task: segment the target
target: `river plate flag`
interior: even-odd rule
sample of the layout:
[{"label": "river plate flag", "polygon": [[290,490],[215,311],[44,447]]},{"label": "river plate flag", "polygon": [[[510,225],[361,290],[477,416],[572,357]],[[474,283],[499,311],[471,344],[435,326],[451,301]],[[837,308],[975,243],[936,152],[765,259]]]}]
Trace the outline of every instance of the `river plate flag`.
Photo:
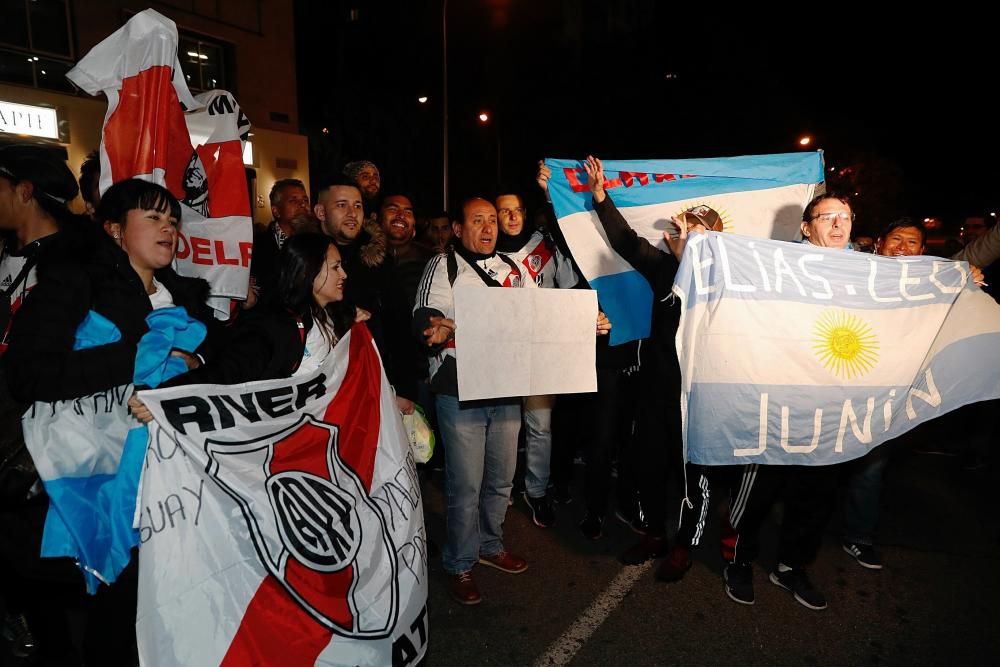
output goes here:
[{"label": "river plate flag", "polygon": [[[745,235],[786,240],[798,239],[802,211],[823,185],[823,160],[821,151],[800,153],[683,160],[604,160],[605,187],[633,230],[668,253],[662,237],[670,218],[694,207],[713,230]],[[618,344],[649,336],[653,293],[647,281],[610,247],[592,204],[585,171],[578,160],[545,159],[552,173],[548,191],[562,232],[583,275],[597,292],[601,307],[613,324],[609,343]]]},{"label": "river plate flag", "polygon": [[711,232],[690,237],[672,290],[682,301],[682,318],[676,339],[682,377],[683,434],[687,460],[705,465],[760,464],[829,465],[861,457],[875,447],[928,420],[969,403],[1000,397],[1000,306],[971,282],[966,263],[928,257],[890,258],[814,246]]},{"label": "river plate flag", "polygon": [[416,665],[424,655],[428,642],[426,541],[416,468],[392,392],[370,334],[364,325],[355,325],[316,371],[288,379],[229,386],[199,385],[140,393],[154,416],[139,509],[140,553],[137,628],[141,662],[146,665],[194,667],[204,665]]},{"label": "river plate flag", "polygon": [[101,167],[99,187],[102,194],[114,183],[134,177],[163,185],[183,204],[175,266],[179,274],[208,280],[213,298],[209,302],[221,320],[230,317],[230,299],[246,299],[252,246],[251,211],[242,156],[251,125],[230,93],[213,89],[194,98],[188,89],[178,59],[178,33],[175,23],[150,8],[132,16],[122,28],[98,43],[66,76],[90,95],[104,94],[108,102],[99,154]]}]

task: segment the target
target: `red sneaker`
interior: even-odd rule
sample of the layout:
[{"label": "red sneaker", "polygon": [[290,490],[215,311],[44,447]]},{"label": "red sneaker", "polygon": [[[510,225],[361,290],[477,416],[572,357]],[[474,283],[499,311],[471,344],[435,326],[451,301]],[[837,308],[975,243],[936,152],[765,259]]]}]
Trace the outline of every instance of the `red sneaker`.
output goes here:
[{"label": "red sneaker", "polygon": [[478,604],[482,601],[482,597],[472,577],[471,572],[463,572],[453,576],[451,595],[454,599],[461,604],[466,605],[474,605]]},{"label": "red sneaker", "polygon": [[526,560],[518,556],[509,553],[504,550],[492,556],[479,555],[479,563],[512,574],[518,574],[524,572],[528,567]]},{"label": "red sneaker", "polygon": [[681,580],[692,565],[689,549],[682,546],[675,546],[668,553],[665,559],[661,562],[656,571],[655,576],[657,580],[668,582],[676,582]]}]

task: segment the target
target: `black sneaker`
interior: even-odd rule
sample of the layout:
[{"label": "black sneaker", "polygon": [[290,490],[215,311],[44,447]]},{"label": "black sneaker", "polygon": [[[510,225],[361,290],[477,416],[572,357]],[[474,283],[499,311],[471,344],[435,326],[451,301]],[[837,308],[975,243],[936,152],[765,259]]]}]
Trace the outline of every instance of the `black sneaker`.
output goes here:
[{"label": "black sneaker", "polygon": [[647,535],[643,535],[638,542],[625,551],[620,558],[621,562],[627,565],[635,565],[640,564],[648,560],[661,558],[667,555],[669,550],[666,536],[654,537]]},{"label": "black sneaker", "polygon": [[827,606],[826,598],[811,583],[804,569],[794,568],[783,572],[776,570],[771,573],[769,578],[772,583],[792,593],[795,600],[807,608],[814,610],[824,610]]},{"label": "black sneaker", "polygon": [[583,535],[589,540],[596,541],[602,537],[603,517],[597,514],[588,512],[585,517],[578,525]]},{"label": "black sneaker", "polygon": [[855,558],[859,565],[866,568],[874,570],[879,570],[883,568],[882,560],[880,555],[873,545],[862,544],[851,542],[844,542],[842,545],[843,550]]},{"label": "black sneaker", "polygon": [[738,603],[746,605],[755,605],[755,600],[753,585],[753,576],[752,567],[749,563],[745,564],[737,563],[728,563],[724,570],[725,591],[728,597]]},{"label": "black sneaker", "polygon": [[556,504],[565,505],[572,503],[573,498],[568,485],[562,484],[557,484],[550,487],[550,493],[552,501]]},{"label": "black sneaker", "polygon": [[633,532],[639,535],[647,535],[649,530],[649,525],[640,507],[637,504],[634,513],[620,508],[615,510],[615,517],[630,528]]},{"label": "black sneaker", "polygon": [[7,613],[4,619],[2,631],[3,638],[10,642],[12,655],[19,658],[29,658],[37,651],[37,644],[24,614],[14,613]]},{"label": "black sneaker", "polygon": [[532,498],[524,491],[523,497],[531,510],[533,522],[538,526],[542,528],[547,528],[554,525],[556,519],[554,511],[550,503],[547,495],[537,498]]},{"label": "black sneaker", "polygon": [[986,467],[987,463],[982,455],[973,453],[967,453],[962,456],[962,469],[968,471],[978,471],[983,469]]}]

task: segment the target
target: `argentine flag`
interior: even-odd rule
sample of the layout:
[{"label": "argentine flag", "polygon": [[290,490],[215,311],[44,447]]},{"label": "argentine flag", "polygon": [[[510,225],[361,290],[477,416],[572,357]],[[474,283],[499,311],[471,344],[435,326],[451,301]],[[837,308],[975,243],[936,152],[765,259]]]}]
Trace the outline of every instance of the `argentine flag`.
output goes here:
[{"label": "argentine flag", "polygon": [[687,460],[704,465],[761,464],[828,465],[854,459],[925,421],[966,404],[1000,397],[1000,307],[971,281],[967,263],[930,257],[885,257],[786,242],[710,232],[690,236],[673,288],[683,305],[677,337],[677,350],[681,369],[683,433]]},{"label": "argentine flag", "polygon": [[[167,307],[152,311],[146,318],[149,329],[138,343],[133,383],[68,401],[34,403],[22,418],[25,441],[50,500],[42,540],[41,557],[72,557],[82,570],[88,592],[95,595],[101,583],[111,584],[131,560],[131,549],[139,544],[139,531],[134,525],[136,503],[148,442],[148,429],[133,418],[126,403],[137,386],[154,386],[187,370],[185,362],[170,353],[176,349],[192,353],[206,337],[206,325],[191,318],[183,307]],[[74,349],[93,348],[121,340],[121,333],[113,322],[92,310],[77,329]]]},{"label": "argentine flag", "polygon": [[[749,236],[787,240],[798,239],[802,211],[823,184],[823,160],[821,152],[798,153],[703,159],[603,161],[607,190],[632,228],[640,235],[667,252],[662,233],[671,228],[669,218],[697,206],[714,222],[714,229]],[[583,165],[577,160],[545,159],[545,164],[550,168],[549,195],[564,236],[581,271],[598,295],[602,308],[614,325],[609,338],[613,345],[649,336],[653,292],[644,278],[610,248],[593,206]]]}]

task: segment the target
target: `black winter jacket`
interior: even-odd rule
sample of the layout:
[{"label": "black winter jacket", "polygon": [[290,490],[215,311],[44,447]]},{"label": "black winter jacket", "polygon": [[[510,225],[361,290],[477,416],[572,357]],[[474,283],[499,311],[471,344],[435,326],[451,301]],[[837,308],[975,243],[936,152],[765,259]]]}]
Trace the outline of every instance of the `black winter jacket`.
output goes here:
[{"label": "black winter jacket", "polygon": [[598,215],[612,248],[636,269],[651,285],[654,297],[650,338],[643,343],[640,354],[640,374],[650,391],[654,390],[670,403],[679,398],[680,386],[680,371],[676,353],[675,338],[680,316],[680,306],[672,296],[672,286],[679,263],[674,256],[657,248],[635,233],[616,207],[609,195],[602,203],[594,203],[594,208]]},{"label": "black winter jacket", "polygon": [[[8,384],[13,397],[25,401],[45,401],[68,400],[132,382],[137,343],[148,328],[144,319],[153,309],[140,278],[130,266],[128,256],[99,227],[80,222],[80,228],[61,230],[51,248],[38,259],[37,283],[25,299],[12,324],[7,352],[4,356]],[[209,326],[209,335],[197,352],[209,358],[219,327],[205,302],[210,288],[204,280],[178,276],[170,267],[156,272],[155,277],[171,294],[175,305],[185,307],[190,315]],[[90,309],[98,312],[116,325],[123,337],[118,342],[83,350],[73,350],[76,331]]]}]

